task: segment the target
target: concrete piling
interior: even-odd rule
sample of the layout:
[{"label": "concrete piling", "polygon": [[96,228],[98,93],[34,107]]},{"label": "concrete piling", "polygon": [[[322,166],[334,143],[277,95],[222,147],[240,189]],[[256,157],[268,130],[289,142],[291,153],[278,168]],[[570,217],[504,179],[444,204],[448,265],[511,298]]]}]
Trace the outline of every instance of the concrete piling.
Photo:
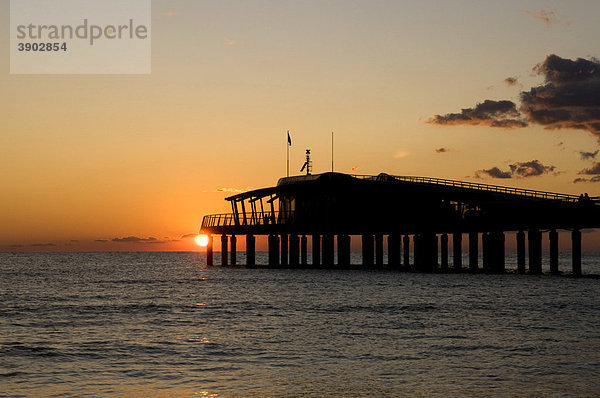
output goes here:
[{"label": "concrete piling", "polygon": [[549,232],[550,254],[549,252],[550,258],[550,272],[553,274],[559,274],[558,261],[558,233],[554,228]]},{"label": "concrete piling", "polygon": [[224,266],[228,265],[228,239],[227,235],[221,235],[221,265]]},{"label": "concrete piling", "polygon": [[582,240],[581,231],[577,229],[573,230],[571,235],[572,241],[572,272],[574,276],[581,276],[582,272],[581,263],[581,255],[582,251],[581,248],[581,244]]},{"label": "concrete piling", "polygon": [[383,249],[384,245],[383,234],[377,233],[379,234],[375,234],[375,264],[379,267],[383,267],[384,263],[383,258],[384,251]]},{"label": "concrete piling", "polygon": [[320,256],[321,248],[321,238],[319,234],[313,234],[312,237],[312,263],[313,267],[319,267],[321,264]]},{"label": "concrete piling", "polygon": [[289,255],[288,254],[289,242],[289,238],[287,233],[283,233],[285,234],[281,234],[280,241],[281,239],[281,261],[280,263],[282,267],[287,267],[289,263],[288,262]]},{"label": "concrete piling", "polygon": [[374,266],[374,239],[373,235],[368,234],[364,234],[362,237],[362,260],[363,266]]},{"label": "concrete piling", "polygon": [[298,267],[299,265],[299,250],[300,240],[298,235],[296,234],[291,234],[289,237],[289,265],[292,267]]},{"label": "concrete piling", "polygon": [[207,265],[212,266],[213,264],[213,242],[214,240],[212,235],[208,235],[208,242],[206,247],[206,251]]},{"label": "concrete piling", "polygon": [[331,269],[334,265],[334,235],[329,233],[323,235],[323,249],[322,247],[323,253],[323,265]]},{"label": "concrete piling", "polygon": [[249,266],[255,266],[255,239],[254,235],[250,234],[246,234],[246,265]]},{"label": "concrete piling", "polygon": [[479,270],[478,263],[478,233],[473,231],[469,233],[469,270],[474,272]]},{"label": "concrete piling", "polygon": [[237,261],[236,255],[237,247],[237,239],[235,235],[232,235],[230,238],[230,247],[231,261],[230,259],[231,265],[236,265]]},{"label": "concrete piling", "polygon": [[462,268],[462,232],[453,232],[453,266],[455,271],[460,271]]},{"label": "concrete piling", "polygon": [[520,274],[524,274],[526,270],[525,265],[525,234],[522,230],[516,233],[517,247],[517,272]]},{"label": "concrete piling", "polygon": [[403,238],[403,245],[402,243],[403,249],[403,264],[406,268],[410,266],[410,237],[406,234]]},{"label": "concrete piling", "polygon": [[447,233],[443,233],[440,238],[440,264],[441,268],[444,272],[448,270],[449,261],[448,263],[448,241],[449,243],[448,235]]},{"label": "concrete piling", "polygon": [[308,264],[307,253],[307,239],[306,235],[302,235],[300,239],[300,258],[301,266],[305,268]]},{"label": "concrete piling", "polygon": [[529,268],[529,273],[536,274],[542,274],[542,250],[541,233],[538,228],[533,227],[528,230],[528,240]]}]

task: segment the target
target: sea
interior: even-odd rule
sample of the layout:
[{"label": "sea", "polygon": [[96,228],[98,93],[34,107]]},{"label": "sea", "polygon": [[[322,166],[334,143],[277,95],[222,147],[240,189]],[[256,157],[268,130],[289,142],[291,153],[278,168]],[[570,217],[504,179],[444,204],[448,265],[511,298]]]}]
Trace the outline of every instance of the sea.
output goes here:
[{"label": "sea", "polygon": [[[569,253],[560,255],[561,276],[541,275],[400,272],[389,270],[283,269],[207,266],[204,252],[136,252],[132,253],[0,253],[0,396],[5,397],[594,397],[600,396],[600,276],[600,253],[583,253],[583,278],[571,277]],[[514,270],[516,262],[514,253],[507,253],[507,267]],[[257,262],[266,262],[266,253],[257,253]],[[354,254],[353,261],[360,262],[360,254]]]}]

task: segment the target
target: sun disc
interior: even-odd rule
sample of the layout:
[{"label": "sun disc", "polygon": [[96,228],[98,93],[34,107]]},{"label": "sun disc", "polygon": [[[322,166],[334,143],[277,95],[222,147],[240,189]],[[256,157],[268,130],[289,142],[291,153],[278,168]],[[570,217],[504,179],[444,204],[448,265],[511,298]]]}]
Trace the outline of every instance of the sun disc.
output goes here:
[{"label": "sun disc", "polygon": [[204,235],[199,235],[195,237],[195,239],[196,243],[200,246],[207,246],[208,244],[208,236]]}]

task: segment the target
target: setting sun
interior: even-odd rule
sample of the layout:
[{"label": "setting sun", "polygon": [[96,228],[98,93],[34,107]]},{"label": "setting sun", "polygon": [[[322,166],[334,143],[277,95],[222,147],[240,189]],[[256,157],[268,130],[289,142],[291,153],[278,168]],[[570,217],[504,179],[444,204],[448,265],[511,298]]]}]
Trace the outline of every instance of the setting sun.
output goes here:
[{"label": "setting sun", "polygon": [[195,240],[198,245],[203,247],[208,245],[208,236],[204,235],[199,235],[195,237]]}]

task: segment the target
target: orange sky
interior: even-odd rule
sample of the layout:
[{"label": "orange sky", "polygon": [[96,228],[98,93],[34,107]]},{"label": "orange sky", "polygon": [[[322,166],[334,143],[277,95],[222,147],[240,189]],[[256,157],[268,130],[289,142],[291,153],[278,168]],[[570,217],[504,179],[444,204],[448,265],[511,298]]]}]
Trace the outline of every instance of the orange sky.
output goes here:
[{"label": "orange sky", "polygon": [[[502,129],[480,126],[426,124],[433,116],[459,112],[487,99],[519,101],[519,93],[543,83],[543,77],[531,69],[552,53],[568,59],[596,57],[600,3],[533,1],[488,2],[302,1],[214,1],[153,1],[151,75],[10,75],[8,67],[8,27],[0,34],[0,114],[2,118],[0,141],[0,250],[199,250],[190,238],[181,237],[198,232],[203,215],[229,211],[224,198],[233,191],[271,186],[285,173],[285,130],[292,130],[291,166],[298,173],[307,147],[312,149],[315,173],[326,171],[330,168],[330,131],[336,131],[336,171],[361,174],[423,175],[570,193],[588,192],[593,196],[600,194],[597,183],[572,183],[580,171],[592,165],[592,159],[583,160],[579,152],[595,152],[599,139],[589,131],[565,128],[549,130],[536,123],[521,129]],[[536,176],[505,179],[476,178],[476,171],[497,167],[507,171],[512,164],[534,160],[553,167],[554,172]],[[0,3],[1,26],[9,26],[8,1]],[[598,239],[594,233],[584,240],[586,250],[596,250]],[[518,84],[506,84],[506,77],[515,77]]]}]

